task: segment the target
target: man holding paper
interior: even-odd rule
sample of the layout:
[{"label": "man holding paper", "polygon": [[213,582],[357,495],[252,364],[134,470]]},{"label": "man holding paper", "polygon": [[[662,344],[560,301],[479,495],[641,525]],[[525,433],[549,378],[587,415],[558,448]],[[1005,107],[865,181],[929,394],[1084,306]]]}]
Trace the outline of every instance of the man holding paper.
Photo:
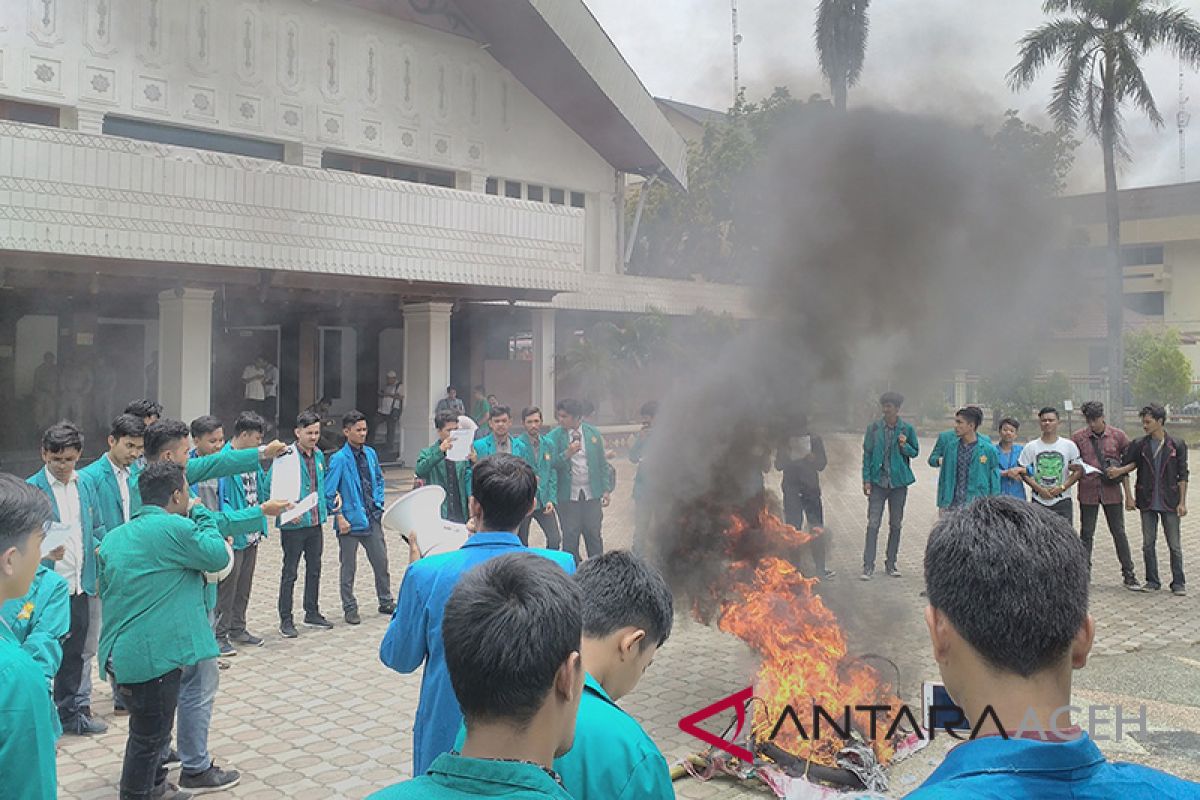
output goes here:
[{"label": "man holding paper", "polygon": [[415,475],[429,485],[438,485],[446,490],[446,498],[443,503],[441,516],[448,521],[465,524],[469,518],[468,499],[470,492],[470,464],[474,462],[473,431],[460,430],[458,415],[452,411],[439,411],[434,420],[439,441],[420,451],[415,468]]},{"label": "man holding paper", "polygon": [[[330,630],[333,626],[319,611],[319,594],[323,545],[323,528],[328,512],[324,502],[317,502],[314,508],[302,510],[309,498],[325,498],[326,463],[324,455],[317,447],[321,434],[321,417],[313,411],[305,411],[298,416],[295,423],[295,453],[300,465],[299,504],[281,516],[278,524],[283,555],[283,563],[278,603],[281,634],[287,638],[296,638],[298,634],[293,618],[294,589],[302,554],[305,562],[305,579],[303,601],[305,626]],[[278,485],[273,481],[272,490]]]}]

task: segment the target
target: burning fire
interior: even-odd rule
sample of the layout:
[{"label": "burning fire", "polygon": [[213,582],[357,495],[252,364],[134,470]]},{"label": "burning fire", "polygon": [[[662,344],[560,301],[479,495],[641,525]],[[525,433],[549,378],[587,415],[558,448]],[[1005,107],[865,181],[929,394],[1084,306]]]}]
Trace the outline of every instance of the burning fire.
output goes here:
[{"label": "burning fire", "polygon": [[[755,704],[753,735],[756,740],[765,741],[787,706],[791,704],[811,740],[804,742],[794,725],[784,724],[773,742],[803,760],[833,766],[841,743],[828,725],[822,727],[822,741],[813,741],[811,704],[826,708],[840,725],[843,708],[864,705],[899,705],[890,687],[872,667],[847,657],[846,640],[835,616],[813,590],[817,580],[803,577],[793,564],[772,555],[755,561],[735,560],[730,567],[736,582],[727,589],[718,620],[718,627],[741,638],[763,658],[755,683],[755,696],[766,703]],[[752,523],[735,514],[727,531],[731,558],[752,538],[761,546],[763,536],[774,540],[774,552],[810,542],[814,536],[788,525],[764,508]],[[890,721],[880,719],[879,741],[872,743],[880,763],[888,763],[895,748],[881,737]],[[865,711],[851,714],[852,726],[864,735],[870,728],[870,717]]]}]

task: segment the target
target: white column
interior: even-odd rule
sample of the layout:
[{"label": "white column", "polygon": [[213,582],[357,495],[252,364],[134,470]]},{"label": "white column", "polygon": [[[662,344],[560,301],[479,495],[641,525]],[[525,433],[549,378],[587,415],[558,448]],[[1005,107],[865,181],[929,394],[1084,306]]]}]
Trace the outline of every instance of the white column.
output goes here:
[{"label": "white column", "polygon": [[555,389],[554,367],[555,363],[555,311],[551,309],[537,309],[532,311],[533,358],[532,371],[532,402],[541,408],[544,422],[554,419]]},{"label": "white column", "polygon": [[441,302],[405,304],[403,311],[404,321],[404,343],[403,376],[406,398],[401,421],[402,437],[402,459],[409,466],[415,465],[418,453],[434,439],[433,420],[438,400],[442,398],[449,383],[450,365],[450,324],[452,304]]},{"label": "white column", "polygon": [[213,331],[212,318],[214,291],[204,289],[186,288],[161,292],[159,296],[159,379],[158,396],[166,416],[187,422],[210,411]]},{"label": "white column", "polygon": [[967,406],[967,370],[954,370],[954,380],[955,386],[954,393],[955,409]]}]

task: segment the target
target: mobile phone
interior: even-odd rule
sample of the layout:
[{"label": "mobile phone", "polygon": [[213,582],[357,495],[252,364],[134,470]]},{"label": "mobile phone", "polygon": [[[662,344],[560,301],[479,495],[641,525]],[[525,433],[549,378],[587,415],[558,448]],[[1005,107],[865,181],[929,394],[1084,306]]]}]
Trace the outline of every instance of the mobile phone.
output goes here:
[{"label": "mobile phone", "polygon": [[943,683],[935,681],[924,681],[922,689],[922,721],[926,731],[947,730],[970,731],[971,727],[963,710],[955,704]]}]

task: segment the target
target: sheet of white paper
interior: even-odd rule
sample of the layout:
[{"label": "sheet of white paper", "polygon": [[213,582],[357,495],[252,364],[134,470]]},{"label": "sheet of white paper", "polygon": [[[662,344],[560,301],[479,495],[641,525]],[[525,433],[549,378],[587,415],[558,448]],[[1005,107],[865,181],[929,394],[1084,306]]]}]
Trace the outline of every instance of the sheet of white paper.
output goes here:
[{"label": "sheet of white paper", "polygon": [[447,460],[457,462],[464,461],[469,458],[470,451],[474,438],[474,431],[460,429],[451,432],[450,437],[452,444],[446,456]]},{"label": "sheet of white paper", "polygon": [[288,524],[316,507],[318,499],[317,493],[313,492],[296,503],[292,508],[285,511],[280,515],[279,520],[280,524]]},{"label": "sheet of white paper", "polygon": [[271,468],[271,500],[282,500],[290,502],[295,502],[300,499],[301,485],[301,471],[302,467],[297,449],[293,447],[290,453],[275,459]]},{"label": "sheet of white paper", "polygon": [[59,522],[51,522],[47,530],[46,535],[41,546],[40,556],[44,558],[52,551],[65,544],[73,529],[70,525]]},{"label": "sheet of white paper", "polygon": [[1085,462],[1081,461],[1078,463],[1080,463],[1083,468],[1085,474],[1098,474],[1103,471]]}]

